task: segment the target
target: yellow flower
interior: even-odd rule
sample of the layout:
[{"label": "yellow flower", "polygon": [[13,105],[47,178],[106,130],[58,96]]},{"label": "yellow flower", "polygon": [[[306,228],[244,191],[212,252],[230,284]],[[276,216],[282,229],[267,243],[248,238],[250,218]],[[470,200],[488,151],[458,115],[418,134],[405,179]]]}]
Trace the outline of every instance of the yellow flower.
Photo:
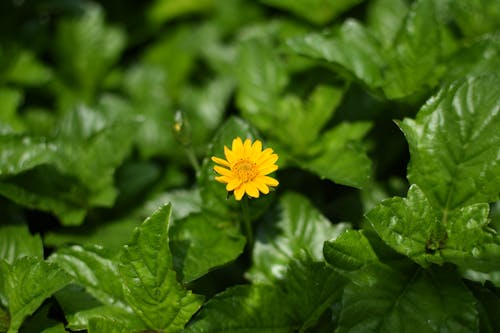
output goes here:
[{"label": "yellow flower", "polygon": [[269,193],[269,186],[273,187],[279,184],[277,180],[267,175],[277,170],[278,166],[274,163],[278,160],[278,155],[274,153],[271,148],[267,148],[262,151],[262,145],[261,141],[257,140],[252,144],[251,139],[246,139],[244,144],[239,136],[233,140],[231,151],[228,147],[224,146],[225,159],[220,158],[213,156],[212,160],[219,165],[214,166],[214,170],[221,175],[214,178],[221,183],[226,183],[226,191],[234,191],[235,200],[241,200],[245,192],[251,197],[259,198],[259,192],[265,194]]}]

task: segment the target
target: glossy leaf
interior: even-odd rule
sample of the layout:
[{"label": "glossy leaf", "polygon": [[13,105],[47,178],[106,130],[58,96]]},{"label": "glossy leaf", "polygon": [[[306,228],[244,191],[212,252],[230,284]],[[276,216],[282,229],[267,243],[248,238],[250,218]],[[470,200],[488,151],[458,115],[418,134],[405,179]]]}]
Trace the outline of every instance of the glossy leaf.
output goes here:
[{"label": "glossy leaf", "polygon": [[497,201],[500,187],[500,155],[498,151],[500,144],[500,133],[498,125],[500,121],[500,96],[499,92],[500,78],[495,75],[468,77],[444,88],[421,109],[415,120],[405,119],[400,125],[409,143],[411,158],[408,174],[409,180],[420,187],[433,206],[443,209],[443,219],[446,219],[447,212],[462,206],[483,202]]},{"label": "glossy leaf", "polygon": [[409,257],[426,268],[432,263],[442,264],[446,262],[451,262],[457,265],[462,270],[468,272],[470,279],[477,280],[489,279],[498,284],[498,275],[500,268],[495,258],[500,252],[500,241],[494,233],[487,229],[489,208],[487,204],[477,204],[465,207],[450,213],[446,216],[446,220],[440,218],[440,214],[430,204],[418,186],[414,185],[409,190],[407,199],[395,197],[384,201],[367,214],[367,218],[381,238],[396,251]]},{"label": "glossy leaf", "polygon": [[388,70],[386,71],[384,89],[386,96],[391,99],[401,98],[420,93],[423,89],[427,89],[436,85],[437,81],[444,71],[444,67],[440,63],[441,51],[440,47],[441,41],[441,37],[437,20],[437,13],[435,1],[429,0],[419,0],[414,2],[407,15],[403,25],[400,28],[390,51],[391,51],[388,61]]},{"label": "glossy leaf", "polygon": [[[8,332],[17,332],[25,317],[31,315],[42,303],[47,298],[70,282],[71,278],[63,271],[53,264],[47,263],[39,259],[27,257],[23,257],[15,261],[12,265],[8,267],[8,271],[3,273],[5,278],[3,282],[5,287],[4,291],[10,315],[10,326]],[[40,281],[46,281],[41,284]]]},{"label": "glossy leaf", "polygon": [[22,225],[10,225],[0,227],[0,259],[5,260],[8,264],[12,264],[17,259],[23,257],[31,257],[43,259],[43,245],[39,235],[31,235],[27,227]]},{"label": "glossy leaf", "polygon": [[117,306],[124,308],[128,308],[125,303],[121,284],[119,278],[117,255],[108,250],[102,248],[98,246],[90,246],[84,247],[76,245],[74,246],[60,249],[50,257],[51,261],[57,264],[69,274],[72,276],[76,283],[84,287],[87,292],[104,304]]},{"label": "glossy leaf", "polygon": [[120,260],[119,272],[123,287],[123,291],[125,299],[139,317],[152,329],[161,330],[165,332],[176,332],[183,328],[202,303],[202,297],[194,294],[187,290],[177,281],[176,273],[173,269],[172,258],[169,247],[168,229],[170,216],[170,205],[165,205],[158,210],[134,231],[131,242],[125,248]]},{"label": "glossy leaf", "polygon": [[330,35],[319,34],[315,33],[290,39],[286,44],[299,54],[316,59],[325,60],[335,66],[341,66],[340,72],[349,76],[356,78],[370,87],[374,88],[378,87],[382,84],[383,80],[381,69],[384,64],[384,58],[381,52],[379,42],[358,22],[351,19],[344,22],[341,27]]},{"label": "glossy leaf", "polygon": [[273,281],[274,285],[258,284],[232,287],[217,295],[204,305],[201,311],[195,318],[193,324],[188,326],[185,331],[190,333],[195,332],[213,332],[242,330],[246,332],[285,332],[296,331],[303,332],[312,327],[327,308],[340,299],[343,282],[342,278],[323,262],[315,261],[303,252],[296,255],[285,269],[284,278],[279,281]]},{"label": "glossy leaf", "polygon": [[[195,321],[184,330],[187,333],[205,332],[204,333],[241,330],[250,333],[256,332],[275,333],[285,333],[291,330],[290,324],[293,320],[293,315],[290,311],[287,303],[282,297],[281,292],[272,286],[260,285],[252,286],[234,286],[217,295],[205,304],[199,314],[195,317]],[[274,311],[279,308],[281,311]]]},{"label": "glossy leaf", "polygon": [[325,243],[325,258],[352,282],[344,289],[341,312],[337,332],[361,332],[386,331],[409,332],[442,332],[442,329],[457,332],[474,332],[478,330],[478,315],[474,299],[461,280],[455,275],[453,270],[441,268],[425,270],[394,256],[368,239],[366,235],[356,230],[344,234],[334,241]]},{"label": "glossy leaf", "polygon": [[239,225],[233,221],[219,217],[209,213],[197,213],[192,214],[181,220],[175,221],[172,226],[170,232],[170,245],[173,255],[173,262],[177,272],[181,273],[183,281],[188,282],[193,280],[220,266],[228,263],[236,259],[243,251],[246,241],[240,231]]},{"label": "glossy leaf", "polygon": [[296,256],[304,251],[310,255],[314,260],[319,261],[323,259],[322,250],[323,242],[334,238],[347,228],[346,224],[334,225],[326,218],[303,196],[293,193],[286,193],[281,199],[277,214],[277,220],[269,219],[259,228],[253,254],[253,265],[246,275],[252,280],[271,283],[276,280],[283,279],[288,265]]}]

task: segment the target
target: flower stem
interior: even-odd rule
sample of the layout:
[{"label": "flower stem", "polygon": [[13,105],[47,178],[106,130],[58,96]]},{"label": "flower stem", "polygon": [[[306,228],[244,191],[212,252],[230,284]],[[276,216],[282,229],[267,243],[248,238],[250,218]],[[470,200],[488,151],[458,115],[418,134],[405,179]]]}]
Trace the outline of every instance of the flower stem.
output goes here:
[{"label": "flower stem", "polygon": [[192,145],[189,144],[184,146],[186,154],[188,158],[196,173],[197,174],[199,174],[201,170],[201,168],[195,153],[193,148]]},{"label": "flower stem", "polygon": [[253,247],[253,232],[250,218],[249,209],[248,198],[244,197],[242,201],[242,208],[243,222],[246,235],[247,239],[247,246],[251,253],[251,251]]}]

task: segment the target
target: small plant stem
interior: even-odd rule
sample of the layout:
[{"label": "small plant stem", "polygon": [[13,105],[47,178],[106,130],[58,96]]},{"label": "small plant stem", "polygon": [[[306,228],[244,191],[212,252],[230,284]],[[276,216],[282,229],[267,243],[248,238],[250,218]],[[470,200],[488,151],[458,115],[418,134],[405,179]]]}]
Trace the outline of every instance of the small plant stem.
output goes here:
[{"label": "small plant stem", "polygon": [[253,247],[253,232],[250,218],[249,209],[248,198],[244,197],[242,201],[242,208],[243,222],[246,235],[247,239],[247,246],[251,253],[251,251]]},{"label": "small plant stem", "polygon": [[188,158],[196,173],[197,174],[199,174],[201,170],[201,167],[199,163],[193,148],[191,144],[187,144],[189,145],[184,145],[185,151]]}]

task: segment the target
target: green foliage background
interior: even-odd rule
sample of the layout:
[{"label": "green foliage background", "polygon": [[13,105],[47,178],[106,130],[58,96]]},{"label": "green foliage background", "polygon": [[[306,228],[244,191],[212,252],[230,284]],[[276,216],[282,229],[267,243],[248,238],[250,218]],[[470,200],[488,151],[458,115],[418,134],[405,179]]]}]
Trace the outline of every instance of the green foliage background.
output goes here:
[{"label": "green foliage background", "polygon": [[[499,332],[500,302],[500,2],[493,0],[340,0],[151,0],[145,1],[7,0],[0,2],[0,332],[249,332]],[[254,238],[244,231],[241,205],[216,181],[210,156],[219,155],[235,136],[258,138],[279,154],[276,192],[249,202]]]}]

